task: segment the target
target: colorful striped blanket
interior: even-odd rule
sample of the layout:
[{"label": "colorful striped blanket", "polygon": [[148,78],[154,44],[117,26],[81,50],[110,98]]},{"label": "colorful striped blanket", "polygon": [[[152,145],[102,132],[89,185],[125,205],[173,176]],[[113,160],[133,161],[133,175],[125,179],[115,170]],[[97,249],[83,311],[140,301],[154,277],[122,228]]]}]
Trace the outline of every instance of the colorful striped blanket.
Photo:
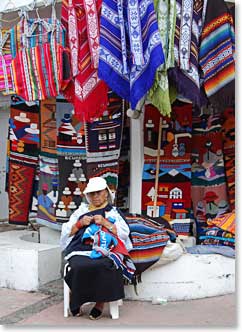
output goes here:
[{"label": "colorful striped blanket", "polygon": [[145,216],[136,216],[126,215],[126,220],[129,226],[130,230],[133,249],[129,252],[132,259],[134,263],[136,268],[135,275],[139,275],[160,259],[161,256],[164,249],[167,244],[168,240],[172,240],[176,237],[175,232],[167,228],[163,225],[159,224]]},{"label": "colorful striped blanket", "polygon": [[203,72],[204,88],[207,95],[211,102],[217,102],[221,106],[225,102],[226,105],[233,104],[234,100],[234,90],[235,68],[234,54],[235,48],[235,39],[233,22],[233,18],[224,0],[208,0],[205,20],[201,37],[201,41],[199,55],[199,63]]}]

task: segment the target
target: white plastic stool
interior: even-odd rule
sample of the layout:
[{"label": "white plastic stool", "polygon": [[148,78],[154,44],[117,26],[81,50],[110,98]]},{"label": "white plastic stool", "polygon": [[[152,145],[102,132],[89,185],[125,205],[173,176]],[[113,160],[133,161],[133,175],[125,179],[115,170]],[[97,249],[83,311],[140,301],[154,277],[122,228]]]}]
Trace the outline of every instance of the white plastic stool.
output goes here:
[{"label": "white plastic stool", "polygon": [[[64,278],[63,277],[64,289],[64,317],[68,317],[70,313],[69,302],[70,304],[70,290]],[[118,319],[119,317],[119,306],[123,304],[123,300],[121,298],[120,300],[109,302],[109,306],[110,314],[112,319]],[[70,263],[66,263],[64,267],[64,276],[65,278],[66,274],[71,268],[69,264]]]}]

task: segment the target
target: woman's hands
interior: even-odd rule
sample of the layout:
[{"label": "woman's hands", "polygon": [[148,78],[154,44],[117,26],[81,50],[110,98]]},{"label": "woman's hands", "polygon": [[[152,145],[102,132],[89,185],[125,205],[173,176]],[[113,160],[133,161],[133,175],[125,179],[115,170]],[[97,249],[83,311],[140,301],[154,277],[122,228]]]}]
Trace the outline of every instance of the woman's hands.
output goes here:
[{"label": "woman's hands", "polygon": [[81,218],[82,225],[85,226],[89,226],[93,219],[93,216],[85,216]]},{"label": "woman's hands", "polygon": [[117,230],[115,224],[112,223],[100,215],[95,215],[94,214],[93,219],[95,223],[95,224],[103,226],[109,230],[109,232],[113,233],[113,234],[117,235]]},{"label": "woman's hands", "polygon": [[105,226],[105,223],[108,221],[101,215],[95,215],[94,214],[93,219],[95,223],[95,224],[103,226]]},{"label": "woman's hands", "polygon": [[97,225],[103,226],[109,230],[112,233],[116,235],[117,235],[117,230],[115,225],[106,219],[101,215],[87,216],[88,215],[84,216],[76,222],[77,223],[73,225],[71,231],[70,236],[75,234],[79,229],[83,227],[88,226],[93,222]]}]

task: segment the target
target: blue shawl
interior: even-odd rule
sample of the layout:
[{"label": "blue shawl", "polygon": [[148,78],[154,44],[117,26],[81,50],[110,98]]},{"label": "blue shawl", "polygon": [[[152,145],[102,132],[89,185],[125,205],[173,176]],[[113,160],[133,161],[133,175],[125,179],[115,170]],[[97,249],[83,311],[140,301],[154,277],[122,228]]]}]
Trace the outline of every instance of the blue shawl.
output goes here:
[{"label": "blue shawl", "polygon": [[154,81],[156,71],[159,66],[164,63],[164,56],[161,43],[161,38],[158,29],[157,19],[152,0],[103,0],[100,25],[100,42],[99,61],[98,76],[108,84],[108,86],[120,96],[131,103],[131,108],[134,109],[139,101],[143,98],[152,86]]}]

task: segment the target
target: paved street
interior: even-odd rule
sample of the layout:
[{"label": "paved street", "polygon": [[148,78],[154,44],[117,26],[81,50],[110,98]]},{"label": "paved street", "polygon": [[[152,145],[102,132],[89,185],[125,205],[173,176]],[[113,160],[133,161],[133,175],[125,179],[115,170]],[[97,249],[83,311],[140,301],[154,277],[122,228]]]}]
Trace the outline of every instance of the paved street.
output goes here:
[{"label": "paved street", "polygon": [[0,288],[0,325],[9,326],[28,327],[76,327],[100,329],[105,328],[133,328],[137,327],[148,328],[192,328],[235,328],[237,324],[236,294],[231,294],[227,295],[196,300],[185,301],[169,302],[165,305],[154,305],[150,302],[132,301],[124,301],[124,305],[120,307],[120,318],[117,320],[112,320],[109,316],[108,306],[105,308],[103,317],[97,321],[91,321],[87,315],[92,306],[91,304],[84,306],[84,316],[63,318],[63,297],[62,280],[57,280],[46,285],[38,292],[29,292]]}]

